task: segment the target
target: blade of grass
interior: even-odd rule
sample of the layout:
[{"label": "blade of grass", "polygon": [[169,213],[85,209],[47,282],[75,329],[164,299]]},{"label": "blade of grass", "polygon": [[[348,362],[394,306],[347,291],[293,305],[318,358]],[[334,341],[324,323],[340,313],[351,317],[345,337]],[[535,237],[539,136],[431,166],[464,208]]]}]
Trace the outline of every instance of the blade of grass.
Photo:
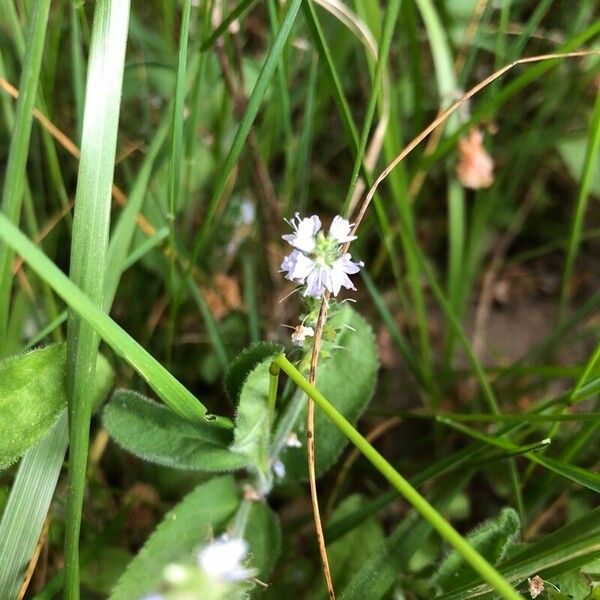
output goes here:
[{"label": "blade of grass", "polygon": [[588,142],[574,214],[572,221],[561,285],[557,316],[557,321],[561,321],[569,299],[571,284],[576,258],[582,238],[582,232],[591,183],[597,167],[598,154],[600,147],[600,94],[598,92],[591,120]]},{"label": "blade of grass", "polygon": [[[527,459],[572,481],[595,492],[600,493],[600,474],[557,460],[532,452],[526,448],[524,449],[503,438],[491,437],[465,425],[457,423],[446,417],[438,417],[438,421],[474,439],[499,448],[505,452],[512,454],[523,454]],[[535,449],[539,449],[540,445],[539,443],[535,445]]]},{"label": "blade of grass", "polygon": [[[14,128],[12,134],[3,190],[1,208],[3,214],[7,215],[11,222],[19,223],[22,201],[26,183],[26,165],[32,125],[32,116],[40,72],[50,6],[50,0],[37,0],[31,16],[28,35],[29,42],[24,58],[20,84],[20,93],[17,104]],[[3,355],[1,342],[5,337],[7,329],[11,292],[11,272],[12,252],[5,246],[0,246],[0,356]]]},{"label": "blade of grass", "polygon": [[83,113],[85,80],[81,28],[79,19],[78,8],[76,0],[71,0],[69,9],[70,29],[70,38],[72,69],[73,95],[75,107],[74,113],[75,121],[76,140],[79,146],[81,141]]},{"label": "blade of grass", "polygon": [[[175,248],[175,221],[180,202],[182,177],[183,133],[186,73],[191,4],[191,0],[184,0],[180,29],[178,59],[172,115],[167,184],[167,216],[170,232],[170,247]],[[172,251],[168,256],[169,270],[169,287],[174,298],[170,308],[167,330],[167,365],[171,363],[172,348],[175,331],[175,323],[178,307],[179,295],[175,293],[175,256]]]},{"label": "blade of grass", "polygon": [[15,598],[20,587],[23,575],[36,545],[46,517],[64,459],[68,441],[68,423],[67,414],[64,410],[58,421],[41,441],[27,452],[20,463],[0,525],[0,594],[1,598]]},{"label": "blade of grass", "polygon": [[[100,0],[95,7],[88,67],[84,108],[81,152],[76,195],[71,252],[70,277],[99,309],[104,307],[104,282],[111,207],[111,198],[126,44],[129,18],[129,1]],[[79,600],[79,537],[88,458],[89,430],[92,410],[95,369],[99,339],[97,332],[74,311],[70,311],[68,319],[68,341],[67,380],[70,448],[69,457],[67,505],[65,532],[65,599]]]},{"label": "blade of grass", "polygon": [[136,179],[128,199],[127,203],[120,214],[112,233],[107,253],[107,265],[105,285],[105,294],[104,307],[108,310],[114,298],[121,275],[124,269],[130,246],[137,226],[136,219],[142,210],[143,204],[146,198],[151,175],[156,159],[166,140],[168,129],[168,120],[165,119],[154,135],[152,142],[139,169]]}]

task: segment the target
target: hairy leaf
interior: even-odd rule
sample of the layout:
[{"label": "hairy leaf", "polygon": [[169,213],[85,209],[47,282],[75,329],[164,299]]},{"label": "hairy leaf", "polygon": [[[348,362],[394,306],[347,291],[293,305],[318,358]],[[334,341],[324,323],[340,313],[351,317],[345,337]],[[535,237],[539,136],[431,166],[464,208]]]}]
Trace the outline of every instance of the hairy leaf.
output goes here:
[{"label": "hairy leaf", "polygon": [[[510,549],[515,547],[520,535],[520,520],[513,508],[504,508],[497,518],[489,520],[481,524],[466,537],[472,546],[493,565],[501,561]],[[432,584],[443,590],[466,584],[477,576],[473,570],[454,549],[445,559],[432,579]]]},{"label": "hairy leaf", "polygon": [[260,493],[266,493],[271,487],[271,478],[268,451],[270,444],[270,422],[268,406],[268,393],[270,358],[267,358],[252,370],[244,382],[241,392],[235,422],[234,441],[231,447],[232,451],[246,458],[253,468],[259,479],[256,483]]},{"label": "hairy leaf", "polygon": [[[21,355],[9,358],[0,363],[0,469],[5,468],[20,458],[27,450],[41,439],[58,418],[61,411],[66,405],[66,344],[50,346]],[[95,387],[94,400],[96,405],[108,392],[113,383],[113,371],[105,359],[99,355],[97,367],[97,380]]]},{"label": "hairy leaf", "polygon": [[258,579],[266,582],[274,567],[281,550],[281,529],[278,517],[270,507],[264,502],[252,502],[243,537],[248,541],[250,548],[250,557],[249,564],[258,570]]},{"label": "hairy leaf", "polygon": [[[378,364],[377,349],[372,329],[364,319],[350,307],[346,307],[331,320],[331,325],[339,329],[332,356],[322,361],[318,368],[316,386],[323,394],[350,422],[355,423],[363,412],[374,393]],[[346,444],[347,440],[324,414],[316,408],[315,415],[315,446],[317,475],[322,474],[334,464]],[[287,477],[298,480],[307,479],[306,462],[306,444],[299,448],[289,448],[282,457],[286,467]],[[303,409],[299,417],[296,430],[302,440],[305,436],[306,409]]]},{"label": "hairy leaf", "polygon": [[163,569],[169,563],[189,560],[195,549],[221,528],[233,514],[239,503],[238,489],[231,475],[212,479],[196,488],[168,513],[130,564],[110,595],[110,600],[131,600],[140,598],[156,589],[161,581]]},{"label": "hairy leaf", "polygon": [[244,382],[250,373],[258,364],[267,359],[275,356],[283,351],[283,347],[280,345],[263,342],[252,345],[245,349],[239,354],[235,358],[231,363],[225,375],[225,385],[228,396],[234,405],[238,404],[240,395]]},{"label": "hairy leaf", "polygon": [[173,468],[215,472],[231,471],[242,468],[247,462],[243,457],[230,451],[227,447],[232,438],[229,431],[215,428],[201,422],[193,423],[179,416],[168,408],[130,390],[117,390],[103,412],[104,424],[112,438],[123,448],[144,460]]}]

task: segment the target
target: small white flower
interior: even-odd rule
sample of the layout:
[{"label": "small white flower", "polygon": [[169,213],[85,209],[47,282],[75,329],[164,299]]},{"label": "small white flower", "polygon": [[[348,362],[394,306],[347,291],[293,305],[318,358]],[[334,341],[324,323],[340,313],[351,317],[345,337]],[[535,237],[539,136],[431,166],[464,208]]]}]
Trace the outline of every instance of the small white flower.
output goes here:
[{"label": "small white flower", "polygon": [[148,595],[143,597],[141,600],[165,600],[165,598],[163,595],[155,593]]},{"label": "small white flower", "polygon": [[356,290],[348,275],[356,273],[364,266],[362,262],[353,262],[349,253],[340,255],[342,245],[355,239],[357,236],[350,235],[351,227],[349,221],[339,216],[334,217],[327,235],[320,231],[321,221],[316,215],[302,219],[297,212],[295,217],[287,222],[294,228],[294,233],[282,236],[287,241],[296,249],[282,261],[281,268],[287,279],[306,286],[302,295],[317,298],[321,298],[327,289],[336,297],[342,288]]},{"label": "small white flower", "polygon": [[291,340],[294,345],[302,347],[304,344],[305,338],[314,336],[314,332],[313,328],[304,326],[300,324],[294,328],[294,331],[291,335]]},{"label": "small white flower", "polygon": [[334,218],[329,229],[329,237],[340,243],[345,243],[357,239],[357,237],[349,235],[351,228],[349,221],[338,215],[334,217]]},{"label": "small white flower", "polygon": [[277,478],[281,479],[285,477],[286,471],[284,463],[280,460],[274,460],[271,466],[273,471],[273,472]]},{"label": "small white flower", "polygon": [[233,582],[245,580],[255,575],[255,571],[244,567],[241,562],[248,552],[248,545],[246,541],[240,538],[230,538],[225,534],[201,550],[198,556],[198,564],[204,570],[206,574],[218,580],[225,582]]},{"label": "small white flower", "polygon": [[295,229],[293,234],[282,235],[282,238],[295,248],[304,252],[310,253],[314,250],[316,243],[315,237],[321,226],[321,222],[318,216],[314,215],[308,218],[301,219],[299,213],[296,213],[294,218],[287,222]]},{"label": "small white flower", "polygon": [[302,447],[302,444],[297,435],[296,432],[290,432],[287,437],[285,443],[286,446],[290,448],[298,448]]}]

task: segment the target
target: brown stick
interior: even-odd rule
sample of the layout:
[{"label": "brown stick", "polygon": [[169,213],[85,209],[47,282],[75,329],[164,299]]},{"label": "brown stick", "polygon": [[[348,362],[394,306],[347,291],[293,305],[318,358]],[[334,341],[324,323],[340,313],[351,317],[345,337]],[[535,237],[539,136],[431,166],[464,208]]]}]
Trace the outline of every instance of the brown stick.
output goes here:
[{"label": "brown stick", "polygon": [[16,600],[23,600],[33,575],[42,549],[47,539],[49,529],[50,517],[48,516],[45,521],[35,549],[26,571],[24,578],[16,597]]},{"label": "brown stick", "polygon": [[[308,397],[306,428],[307,430],[307,457],[311,500],[313,515],[319,550],[329,598],[335,600],[335,592],[329,564],[320,513],[316,483],[315,462],[315,451],[314,442],[315,438],[314,421],[314,402]],[[330,292],[326,291],[322,301],[316,325],[308,381],[316,386],[316,373],[323,331],[327,316],[329,304]]]}]

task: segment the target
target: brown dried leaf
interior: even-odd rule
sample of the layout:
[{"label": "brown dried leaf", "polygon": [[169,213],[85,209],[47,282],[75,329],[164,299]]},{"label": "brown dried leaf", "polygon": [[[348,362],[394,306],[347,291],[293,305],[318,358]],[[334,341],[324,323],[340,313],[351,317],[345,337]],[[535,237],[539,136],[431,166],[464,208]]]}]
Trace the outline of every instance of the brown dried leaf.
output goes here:
[{"label": "brown dried leaf", "polygon": [[470,131],[467,137],[460,139],[458,145],[459,159],[456,170],[457,176],[461,184],[465,187],[473,189],[478,189],[490,187],[493,182],[493,172],[494,164],[492,159],[483,145],[483,135],[480,129],[476,128]]}]

